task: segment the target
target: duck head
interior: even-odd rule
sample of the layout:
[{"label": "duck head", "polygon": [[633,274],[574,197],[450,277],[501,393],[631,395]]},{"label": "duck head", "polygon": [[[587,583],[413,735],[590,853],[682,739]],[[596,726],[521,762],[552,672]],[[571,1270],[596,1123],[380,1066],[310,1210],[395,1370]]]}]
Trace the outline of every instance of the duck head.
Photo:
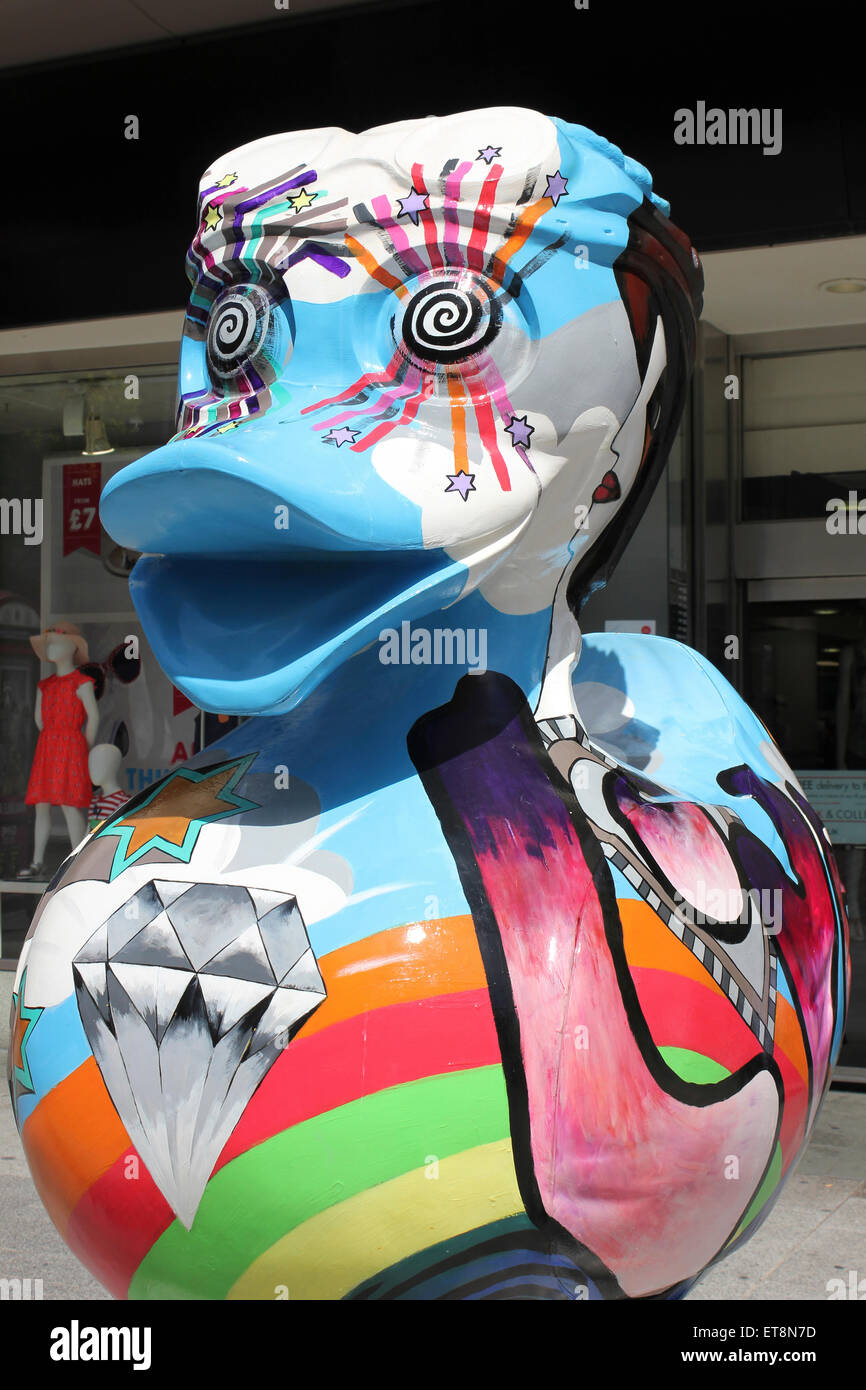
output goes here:
[{"label": "duck head", "polygon": [[671,223],[645,169],[589,130],[524,109],[499,108],[383,126],[360,134],[325,128],[275,136],[236,149],[215,162],[201,181],[197,229],[187,258],[191,290],[181,347],[178,431],[168,443],[116,474],[102,494],[102,523],[119,544],[143,553],[131,576],[131,591],[146,634],[167,675],[195,704],[210,711],[279,714],[292,708],[340,663],[374,641],[382,628],[453,606],[475,591],[501,615],[544,613],[558,600],[573,610],[612,565],[652,491],[679,420],[700,305],[701,272],[691,244]]}]

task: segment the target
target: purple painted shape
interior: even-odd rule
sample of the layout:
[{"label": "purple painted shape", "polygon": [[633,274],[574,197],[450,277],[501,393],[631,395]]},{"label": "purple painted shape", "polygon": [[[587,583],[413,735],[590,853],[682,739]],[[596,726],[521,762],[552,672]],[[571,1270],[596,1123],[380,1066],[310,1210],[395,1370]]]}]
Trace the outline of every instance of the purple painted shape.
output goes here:
[{"label": "purple painted shape", "polygon": [[325,269],[341,278],[345,278],[350,272],[350,266],[342,259],[309,244],[302,247],[286,259],[279,268],[286,271],[305,258],[311,258]]},{"label": "purple painted shape", "polygon": [[233,222],[234,227],[240,227],[243,215],[248,212],[274,200],[276,196],[289,190],[301,186],[306,183],[317,181],[317,173],[313,170],[307,170],[283,183],[266,190],[238,204]]}]

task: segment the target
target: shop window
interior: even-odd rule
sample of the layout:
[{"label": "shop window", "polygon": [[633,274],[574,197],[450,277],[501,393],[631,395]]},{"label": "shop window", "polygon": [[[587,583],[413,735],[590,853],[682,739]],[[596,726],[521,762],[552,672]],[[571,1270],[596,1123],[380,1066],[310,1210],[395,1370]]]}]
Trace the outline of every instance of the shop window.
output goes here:
[{"label": "shop window", "polygon": [[[95,741],[117,748],[119,786],[126,796],[142,789],[196,750],[198,713],[162,674],[148,648],[129,597],[128,576],[136,557],[117,546],[98,523],[99,492],[113,472],[167,439],[174,431],[176,376],[172,366],[0,379],[0,819],[0,958],[16,958],[44,884],[70,849],[69,825],[61,806],[49,802],[48,836],[37,874],[28,881],[17,877],[34,859],[35,806],[25,800],[38,741],[34,713],[38,683],[60,670],[39,656],[30,641],[55,625],[80,629],[81,641],[74,651],[74,672],[90,675],[98,718]],[[92,797],[98,793],[85,751],[86,792],[76,797],[86,822]]]}]

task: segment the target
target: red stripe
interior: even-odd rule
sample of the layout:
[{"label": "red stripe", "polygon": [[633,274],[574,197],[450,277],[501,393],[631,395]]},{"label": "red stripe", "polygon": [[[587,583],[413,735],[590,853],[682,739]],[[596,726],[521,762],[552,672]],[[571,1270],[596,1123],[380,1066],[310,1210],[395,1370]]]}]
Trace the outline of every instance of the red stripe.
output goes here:
[{"label": "red stripe", "polygon": [[[427,207],[421,210],[420,215],[429,256],[431,269],[437,270],[443,267],[443,261],[438,242],[438,235],[435,219],[431,210]],[[414,188],[421,194],[427,196],[428,190],[424,181],[422,166],[416,163],[412,167],[412,180]]]},{"label": "red stripe", "polygon": [[[495,1064],[501,1060],[488,991],[480,989],[397,1004],[346,1019],[310,1036],[296,1038],[263,1079],[222,1151],[213,1172],[246,1151],[298,1123],[372,1093],[431,1075]],[[136,1152],[131,1148],[91,1187],[74,1208],[65,1235],[71,1248],[117,1298],[125,1298],[131,1278],[141,1261],[175,1217],[140,1160],[138,1179],[127,1178],[127,1162]]]},{"label": "red stripe", "polygon": [[426,381],[420,393],[408,401],[398,419],[382,423],[369,434],[362,439],[349,446],[352,451],[363,451],[373,446],[397,426],[411,422],[424,400],[430,396],[433,388],[433,379]]},{"label": "red stripe", "polygon": [[782,1150],[782,1173],[786,1173],[797,1156],[804,1138],[809,1105],[807,1088],[802,1077],[787,1055],[780,1047],[775,1047],[773,1055],[781,1072],[785,1097],[779,1138]]},{"label": "red stripe", "polygon": [[483,383],[479,383],[475,372],[464,366],[462,374],[470,393],[482,441],[488,452],[501,488],[507,492],[511,490],[511,483],[506,462],[500,451],[497,440],[495,418],[489,400],[481,395]]},{"label": "red stripe", "polygon": [[[130,1281],[137,1268],[157,1240],[176,1218],[134,1149],[130,1148],[82,1197],[71,1214],[65,1234],[65,1240],[75,1254],[115,1298],[126,1299]],[[138,1168],[138,1177],[126,1177],[133,1160]]]},{"label": "red stripe", "polygon": [[636,986],[640,1005],[656,1047],[670,1046],[692,1050],[712,1059],[734,1073],[761,1049],[757,1039],[742,1019],[730,1001],[688,977],[646,967],[630,967]]},{"label": "red stripe", "polygon": [[[676,1008],[671,1008],[671,973],[646,967],[631,967],[641,1006],[656,1045],[689,1048],[712,1058],[734,1072],[760,1050],[758,1041],[730,1003],[698,983],[682,977],[676,982]],[[790,1166],[803,1142],[808,1104],[808,1092],[802,1077],[781,1047],[775,1046],[772,1054],[782,1075],[785,1096],[780,1133],[784,1173]]]},{"label": "red stripe", "polygon": [[305,414],[350,399],[368,387],[383,387],[390,384],[395,378],[403,359],[399,352],[395,352],[384,372],[386,380],[382,379],[384,373],[366,373],[342,392],[332,397],[323,399],[302,409],[300,413]]},{"label": "red stripe", "polygon": [[468,247],[467,262],[470,267],[481,271],[484,264],[484,252],[492,208],[495,198],[495,191],[504,166],[494,165],[483,185],[473,220],[473,227]]}]

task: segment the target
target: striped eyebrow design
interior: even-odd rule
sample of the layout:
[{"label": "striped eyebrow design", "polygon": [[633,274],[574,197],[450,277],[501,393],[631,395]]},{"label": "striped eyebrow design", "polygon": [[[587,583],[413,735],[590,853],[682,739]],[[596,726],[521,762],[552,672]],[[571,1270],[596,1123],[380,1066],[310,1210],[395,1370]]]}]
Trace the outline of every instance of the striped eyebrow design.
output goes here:
[{"label": "striped eyebrow design", "polygon": [[342,242],[330,246],[328,238],[341,237],[348,227],[346,217],[335,215],[348,204],[347,197],[318,202],[324,195],[313,186],[319,181],[316,169],[300,163],[269,180],[250,187],[237,184],[237,175],[229,174],[202,190],[199,198],[198,227],[187,255],[187,271],[193,290],[187,314],[188,329],[194,337],[203,336],[210,304],[217,293],[237,277],[238,262],[259,264],[258,278],[274,277],[309,257],[340,278],[347,276],[349,254]]}]

